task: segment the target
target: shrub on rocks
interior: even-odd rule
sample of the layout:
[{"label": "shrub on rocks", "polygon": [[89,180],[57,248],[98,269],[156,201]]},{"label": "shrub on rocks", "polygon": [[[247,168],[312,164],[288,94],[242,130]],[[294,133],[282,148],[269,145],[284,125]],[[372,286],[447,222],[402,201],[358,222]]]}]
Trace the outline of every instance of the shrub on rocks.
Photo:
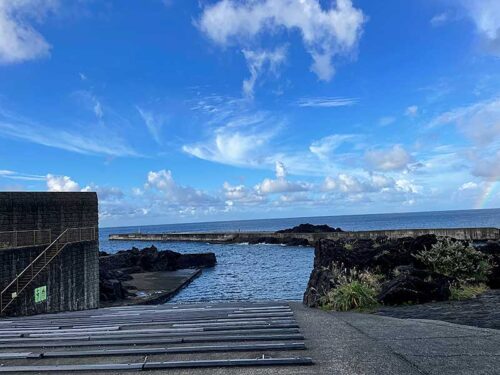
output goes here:
[{"label": "shrub on rocks", "polygon": [[460,241],[454,241],[446,238],[438,242],[428,249],[419,252],[415,257],[428,267],[427,268],[439,274],[454,278],[465,283],[473,283],[486,281],[492,268],[489,256],[477,250],[469,244],[465,244]]},{"label": "shrub on rocks", "polygon": [[[432,235],[395,239],[381,238],[373,239],[345,239],[333,240],[321,239],[316,243],[314,266],[304,297],[304,304],[311,307],[323,307],[341,310],[349,308],[358,308],[362,305],[371,305],[373,296],[379,303],[394,305],[448,300],[452,298],[465,298],[485,288],[477,284],[484,283],[491,288],[500,288],[500,242],[493,241],[471,244],[465,241],[449,239],[440,239]],[[378,287],[354,276],[364,273],[382,276],[378,278],[379,283]]]}]

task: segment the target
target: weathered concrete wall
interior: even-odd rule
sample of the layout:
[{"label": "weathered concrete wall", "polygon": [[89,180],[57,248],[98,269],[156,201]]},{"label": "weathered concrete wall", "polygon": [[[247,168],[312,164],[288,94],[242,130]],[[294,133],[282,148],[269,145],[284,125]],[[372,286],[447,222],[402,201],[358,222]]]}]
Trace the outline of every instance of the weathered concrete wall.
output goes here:
[{"label": "weathered concrete wall", "polygon": [[98,222],[97,201],[97,197],[95,193],[56,193],[34,192],[0,192],[0,232],[7,231],[15,231],[51,229],[54,240],[65,228],[88,227],[96,227]]},{"label": "weathered concrete wall", "polygon": [[[16,299],[9,309],[9,315],[18,315],[97,308],[99,303],[99,285],[98,240],[68,244],[61,252]],[[50,229],[53,241],[65,228],[82,228],[95,227],[97,235],[98,219],[98,206],[96,193],[10,193],[0,192],[0,231],[16,231]],[[24,269],[45,249],[47,245],[4,248],[0,247],[0,290],[2,290]],[[41,286],[47,286],[47,301],[35,303],[34,289]]]},{"label": "weathered concrete wall", "polygon": [[210,243],[252,242],[261,238],[274,238],[279,240],[293,238],[306,239],[312,246],[318,239],[359,238],[374,238],[385,236],[392,239],[406,237],[413,237],[426,234],[434,234],[438,236],[446,236],[458,239],[471,240],[477,240],[500,239],[500,230],[497,228],[449,228],[447,229],[415,229],[393,230],[365,231],[354,231],[323,233],[285,233],[263,232],[237,232],[215,233],[174,233],[152,234],[140,234],[136,233],[128,234],[113,234],[109,236],[110,240],[163,241],[212,242]]}]

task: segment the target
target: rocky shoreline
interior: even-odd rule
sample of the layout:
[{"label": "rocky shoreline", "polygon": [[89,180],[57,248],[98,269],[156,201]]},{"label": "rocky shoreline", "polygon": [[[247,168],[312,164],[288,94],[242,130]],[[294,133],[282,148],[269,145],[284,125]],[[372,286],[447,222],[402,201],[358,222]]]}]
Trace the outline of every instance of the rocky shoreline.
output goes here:
[{"label": "rocky shoreline", "polygon": [[[412,237],[390,240],[386,238],[373,239],[363,239],[319,240],[315,247],[314,267],[303,300],[304,304],[311,307],[321,307],[326,296],[333,298],[341,286],[351,286],[364,287],[363,292],[367,291],[373,294],[368,296],[376,304],[387,305],[420,304],[435,301],[446,301],[450,299],[453,286],[463,282],[460,272],[471,272],[469,283],[474,284],[482,283],[487,288],[496,289],[500,288],[500,241],[470,242],[439,238],[434,235],[423,235],[425,236]],[[422,254],[443,241],[448,241],[446,246],[459,246],[459,250],[449,253],[457,255],[462,251],[469,255],[470,259],[464,259],[463,264],[453,264],[448,258],[443,261],[450,263],[443,265],[450,269],[450,273],[438,271],[422,258]],[[480,268],[484,262],[488,262],[487,271],[480,275]],[[471,270],[466,269],[466,261],[472,262]],[[435,259],[436,264],[444,260]],[[369,288],[376,283],[377,287]]]},{"label": "rocky shoreline", "polygon": [[[334,228],[327,225],[315,225],[307,223],[305,224],[301,224],[292,228],[285,229],[283,230],[279,230],[273,233],[280,234],[302,234],[325,233],[329,233],[344,232],[339,228]],[[267,236],[263,236],[261,237],[249,240],[249,244],[257,244],[261,243],[272,244],[278,244],[288,246],[312,246],[309,240],[305,238],[289,237],[284,237],[280,238]]]},{"label": "rocky shoreline", "polygon": [[99,263],[99,275],[100,299],[101,303],[106,303],[124,300],[135,295],[133,279],[133,274],[138,274],[154,272],[173,271],[184,269],[197,269],[216,266],[217,261],[214,253],[186,254],[182,254],[169,250],[159,251],[154,245],[140,250],[134,247],[130,250],[119,251],[117,254],[108,254],[104,252],[100,252]]}]

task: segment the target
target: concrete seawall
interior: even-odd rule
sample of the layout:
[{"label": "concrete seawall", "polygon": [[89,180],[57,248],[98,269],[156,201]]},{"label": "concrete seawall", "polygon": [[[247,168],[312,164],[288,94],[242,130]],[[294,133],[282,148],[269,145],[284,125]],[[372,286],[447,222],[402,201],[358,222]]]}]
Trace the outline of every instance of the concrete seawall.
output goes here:
[{"label": "concrete seawall", "polygon": [[[79,193],[11,192],[0,192],[0,293],[27,267],[67,228],[80,228],[87,234],[91,228],[97,235],[98,221],[98,202],[96,193]],[[28,315],[42,313],[90,309],[97,308],[99,303],[99,281],[98,240],[86,240],[66,244],[61,252],[40,271],[10,305],[5,314],[12,315]],[[36,294],[40,288],[45,289],[45,296],[37,301]],[[6,291],[2,296],[2,304],[11,299]]]},{"label": "concrete seawall", "polygon": [[295,238],[300,239],[306,239],[311,246],[318,240],[324,238],[328,239],[351,238],[357,238],[364,239],[385,236],[392,239],[406,237],[411,237],[428,234],[434,234],[437,236],[445,236],[463,240],[472,240],[479,241],[500,239],[500,229],[496,228],[445,228],[441,229],[412,229],[390,230],[356,231],[317,233],[286,233],[264,232],[203,232],[181,233],[161,233],[157,234],[149,233],[110,234],[109,240],[126,241],[174,241],[197,242],[220,243],[237,243],[254,242],[259,239],[272,238],[278,240],[282,240]]}]

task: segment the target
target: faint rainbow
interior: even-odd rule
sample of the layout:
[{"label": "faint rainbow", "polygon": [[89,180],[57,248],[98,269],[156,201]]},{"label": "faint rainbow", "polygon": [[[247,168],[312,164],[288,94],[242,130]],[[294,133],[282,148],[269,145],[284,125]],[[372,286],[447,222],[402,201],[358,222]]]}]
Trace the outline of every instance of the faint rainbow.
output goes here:
[{"label": "faint rainbow", "polygon": [[492,180],[493,181],[488,181],[486,182],[482,191],[479,195],[476,201],[475,208],[478,209],[485,208],[488,202],[492,197],[496,187],[497,187],[498,183],[498,181]]}]

